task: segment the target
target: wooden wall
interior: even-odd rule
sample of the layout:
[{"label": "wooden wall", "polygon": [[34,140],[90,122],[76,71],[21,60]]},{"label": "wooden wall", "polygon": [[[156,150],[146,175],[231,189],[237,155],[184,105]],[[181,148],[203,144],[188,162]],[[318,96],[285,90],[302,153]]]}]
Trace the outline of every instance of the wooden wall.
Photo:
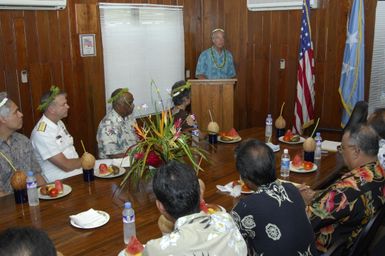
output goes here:
[{"label": "wooden wall", "polygon": [[[66,89],[71,108],[66,123],[70,133],[74,136],[78,150],[81,138],[92,153],[96,148],[96,129],[105,112],[104,76],[102,48],[97,0],[68,0],[68,5],[65,11],[0,11],[0,91],[7,90],[10,96],[20,107],[24,114],[24,126],[22,132],[28,136],[40,116],[36,109],[42,92],[48,90],[52,83]],[[200,52],[211,45],[210,32],[213,28],[220,27],[225,29],[227,38],[226,47],[232,51],[236,66],[239,81],[236,90],[236,123],[238,128],[264,125],[265,116],[269,111],[277,118],[282,102],[286,102],[284,114],[287,121],[291,124],[293,119],[299,37],[300,11],[249,12],[246,7],[246,0],[153,0],[113,1],[109,0],[104,2],[149,3],[150,4],[184,5],[185,50],[186,68],[194,75],[196,62]],[[316,113],[321,119],[321,127],[339,128],[341,108],[338,92],[339,81],[346,36],[346,23],[352,0],[322,0],[322,8],[312,11],[311,21],[316,63]],[[365,0],[366,83],[369,87],[374,31],[375,11],[377,0]],[[97,57],[80,58],[79,47],[79,34],[92,33],[96,34]],[[20,73],[24,68],[29,74],[29,82],[23,85],[20,80]],[[279,70],[279,59],[286,59],[286,69]]]}]

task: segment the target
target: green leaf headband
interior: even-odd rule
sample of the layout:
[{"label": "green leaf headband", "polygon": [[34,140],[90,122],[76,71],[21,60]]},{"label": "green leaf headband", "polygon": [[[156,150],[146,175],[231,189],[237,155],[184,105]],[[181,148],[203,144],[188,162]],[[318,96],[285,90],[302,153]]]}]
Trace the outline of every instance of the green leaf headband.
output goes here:
[{"label": "green leaf headband", "polygon": [[128,93],[129,92],[128,88],[122,88],[118,93],[110,98],[107,102],[109,103],[113,103],[125,93]]},{"label": "green leaf headband", "polygon": [[177,96],[185,90],[188,89],[192,88],[191,87],[191,83],[189,82],[185,82],[187,83],[176,88],[171,91],[171,96],[173,97]]},{"label": "green leaf headband", "polygon": [[41,102],[41,103],[37,108],[38,111],[44,112],[47,108],[54,100],[56,97],[60,92],[60,88],[54,85],[52,85],[50,89],[50,96],[48,98]]}]

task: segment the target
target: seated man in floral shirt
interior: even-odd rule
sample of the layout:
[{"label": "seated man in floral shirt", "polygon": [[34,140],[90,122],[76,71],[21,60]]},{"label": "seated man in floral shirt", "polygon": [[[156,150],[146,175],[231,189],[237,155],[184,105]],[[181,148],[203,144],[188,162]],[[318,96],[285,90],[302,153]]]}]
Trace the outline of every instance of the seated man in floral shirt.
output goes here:
[{"label": "seated man in floral shirt", "polygon": [[238,256],[247,255],[247,250],[245,242],[238,230],[230,215],[224,212],[217,212],[211,215],[200,211],[200,189],[197,176],[194,170],[188,165],[174,161],[172,161],[156,170],[153,180],[153,189],[157,199],[156,204],[159,210],[166,218],[175,223],[173,231],[158,239],[151,240],[146,244],[143,255],[154,255],[158,256],[169,255],[203,255]]},{"label": "seated man in floral shirt", "polygon": [[[365,124],[359,124],[348,128],[344,133],[339,151],[342,155],[346,165],[351,171],[345,174],[334,183],[324,190],[314,194],[308,207],[308,215],[310,219],[317,238],[316,244],[318,250],[325,252],[334,243],[342,239],[347,242],[345,250],[352,246],[353,243],[363,228],[385,202],[385,175],[384,170],[377,160],[378,144],[378,138],[376,132],[369,126]],[[302,191],[306,202],[310,198],[308,197],[313,191]]]},{"label": "seated man in floral shirt", "polygon": [[249,140],[242,143],[236,150],[236,166],[241,178],[249,188],[256,192],[243,198],[242,198],[232,211],[232,216],[246,241],[249,249],[249,255],[261,255],[265,256],[288,255],[318,255],[316,250],[314,233],[306,215],[304,202],[299,191],[293,184],[277,180],[275,173],[275,161],[273,151],[264,143],[254,140]]},{"label": "seated man in floral shirt", "polygon": [[108,102],[112,104],[112,108],[101,121],[98,127],[97,134],[97,139],[99,155],[99,158],[120,158],[125,156],[125,153],[129,147],[137,142],[137,138],[133,127],[135,120],[132,116],[134,108],[134,98],[127,88],[119,88],[113,92]]}]

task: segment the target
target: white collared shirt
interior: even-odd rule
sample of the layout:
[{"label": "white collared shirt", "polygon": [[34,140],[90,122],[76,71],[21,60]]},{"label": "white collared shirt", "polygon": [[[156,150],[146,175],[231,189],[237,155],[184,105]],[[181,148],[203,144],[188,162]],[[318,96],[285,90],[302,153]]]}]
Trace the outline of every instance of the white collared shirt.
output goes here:
[{"label": "white collared shirt", "polygon": [[59,168],[48,160],[50,158],[62,152],[68,159],[80,158],[79,157],[73,144],[73,137],[68,132],[63,122],[59,120],[57,124],[48,119],[44,114],[32,131],[31,140],[35,151],[36,157],[41,167],[43,176],[47,182],[52,182],[58,179],[62,179],[83,173],[81,168],[68,172],[66,172]]}]

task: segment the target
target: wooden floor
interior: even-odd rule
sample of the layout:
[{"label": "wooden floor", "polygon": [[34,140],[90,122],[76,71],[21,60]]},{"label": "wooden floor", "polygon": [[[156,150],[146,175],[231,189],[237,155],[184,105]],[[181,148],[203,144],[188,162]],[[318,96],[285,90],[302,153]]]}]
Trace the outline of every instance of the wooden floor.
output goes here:
[{"label": "wooden floor", "polygon": [[[73,190],[68,196],[54,200],[40,200],[40,207],[29,207],[28,204],[15,205],[13,195],[0,198],[0,230],[15,226],[24,226],[31,225],[45,230],[54,242],[58,250],[65,255],[116,255],[124,248],[121,215],[123,204],[126,200],[131,201],[136,212],[137,238],[143,243],[151,239],[160,237],[161,233],[158,228],[157,221],[159,214],[154,202],[155,198],[149,183],[143,183],[136,189],[126,188],[119,192],[118,185],[122,178],[108,179],[97,179],[90,183],[83,182],[81,175],[64,180],[64,183],[70,185]],[[210,153],[210,163],[203,163],[204,171],[198,175],[206,184],[205,200],[209,203],[220,204],[229,211],[238,200],[228,195],[220,192],[216,188],[217,183],[223,185],[240,177],[236,171],[234,160],[234,149],[238,144],[217,144],[213,147],[207,143],[201,143]],[[338,153],[331,153],[323,156],[319,168],[316,172],[305,174],[291,173],[289,180],[299,183],[305,183],[315,188],[322,187],[337,175],[342,164],[342,160]],[[100,228],[85,230],[72,227],[69,222],[69,216],[90,208],[106,211],[111,217],[108,223]],[[281,144],[281,151],[275,154],[278,168],[281,153],[283,148],[288,148],[292,157],[296,153],[302,153],[302,145],[291,145]],[[263,139],[263,129],[254,128],[239,132],[243,138],[254,138]]]}]

